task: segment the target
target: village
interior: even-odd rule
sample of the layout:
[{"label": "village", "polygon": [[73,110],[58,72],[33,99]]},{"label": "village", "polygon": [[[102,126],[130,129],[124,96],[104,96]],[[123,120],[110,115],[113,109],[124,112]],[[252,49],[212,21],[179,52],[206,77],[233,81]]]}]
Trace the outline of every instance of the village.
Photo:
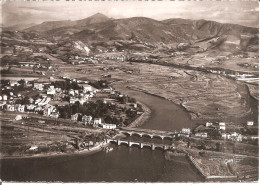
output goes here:
[{"label": "village", "polygon": [[[104,142],[104,138],[97,142],[97,138],[100,138],[100,134],[105,133],[112,133],[108,130],[114,130],[118,127],[122,126],[126,126],[132,122],[138,117],[143,114],[142,106],[137,103],[135,99],[122,94],[108,86],[107,82],[103,81],[91,82],[78,80],[67,77],[63,77],[55,80],[52,76],[49,80],[37,82],[37,80],[27,81],[22,79],[17,81],[13,80],[1,80],[1,87],[2,93],[0,97],[1,106],[1,113],[6,116],[2,118],[2,134],[10,136],[11,133],[6,132],[5,127],[13,126],[19,130],[23,136],[22,138],[17,137],[15,140],[19,143],[21,138],[33,139],[26,135],[28,128],[35,133],[38,137],[44,137],[46,130],[44,127],[49,128],[49,132],[53,132],[55,129],[64,131],[64,126],[73,129],[78,129],[69,140],[73,140],[72,144],[76,150],[83,150],[86,146],[85,142],[92,143],[88,146],[96,147],[99,146],[101,141]],[[36,154],[41,152],[38,145],[30,143],[24,144],[29,145],[25,150]],[[2,154],[6,155],[5,147],[3,147]],[[22,156],[26,151],[20,151]],[[43,129],[41,133],[38,129]],[[115,132],[110,136],[115,136]],[[56,129],[52,128],[53,125]],[[95,136],[93,135],[97,132]]]}]

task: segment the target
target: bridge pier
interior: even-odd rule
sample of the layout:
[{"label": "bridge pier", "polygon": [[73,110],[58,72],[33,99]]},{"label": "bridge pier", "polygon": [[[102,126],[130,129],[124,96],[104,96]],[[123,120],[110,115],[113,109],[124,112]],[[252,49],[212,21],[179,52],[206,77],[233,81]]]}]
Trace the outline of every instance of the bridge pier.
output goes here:
[{"label": "bridge pier", "polygon": [[155,145],[153,143],[151,146],[152,150],[155,150]]},{"label": "bridge pier", "polygon": [[140,148],[142,149],[143,148],[143,144],[141,142],[140,144]]}]

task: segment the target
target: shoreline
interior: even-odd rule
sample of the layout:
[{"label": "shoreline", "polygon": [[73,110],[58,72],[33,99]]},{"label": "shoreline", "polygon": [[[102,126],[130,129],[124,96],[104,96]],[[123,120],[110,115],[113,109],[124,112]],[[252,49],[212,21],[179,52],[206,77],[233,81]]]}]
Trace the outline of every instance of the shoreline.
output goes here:
[{"label": "shoreline", "polygon": [[132,128],[134,127],[138,127],[144,124],[147,119],[148,121],[149,116],[150,118],[151,112],[150,108],[143,103],[139,101],[136,102],[141,105],[144,111],[136,120],[131,123],[128,127]]},{"label": "shoreline", "polygon": [[191,120],[200,120],[198,119],[194,119],[192,118],[192,114],[195,115],[197,115],[197,113],[190,111],[181,104],[178,104],[169,99],[166,98],[158,95],[156,94],[154,94],[145,90],[137,88],[137,87],[126,86],[126,88],[132,90],[140,92],[153,96],[169,101],[172,103],[173,103],[178,106],[189,114],[190,121]]},{"label": "shoreline", "polygon": [[61,153],[57,152],[49,153],[39,154],[28,156],[29,155],[19,156],[0,156],[0,160],[17,159],[21,159],[38,158],[46,158],[50,157],[65,156],[84,155],[91,155],[96,153],[102,151],[103,148],[109,146],[110,143],[103,143],[88,150],[84,149],[86,150],[77,151],[70,153]]}]

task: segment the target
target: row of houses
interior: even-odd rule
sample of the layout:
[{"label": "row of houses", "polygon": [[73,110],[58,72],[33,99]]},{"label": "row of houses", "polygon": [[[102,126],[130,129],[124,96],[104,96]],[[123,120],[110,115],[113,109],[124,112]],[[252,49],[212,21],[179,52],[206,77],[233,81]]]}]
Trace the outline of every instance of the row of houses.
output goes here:
[{"label": "row of houses", "polygon": [[93,120],[92,116],[84,115],[82,117],[80,121],[79,117],[80,113],[75,113],[77,114],[71,115],[71,120],[75,121],[79,121],[83,122],[83,124],[87,125],[91,125],[95,127],[101,126],[102,128],[107,129],[115,129],[116,127],[116,125],[114,124],[110,124],[102,123],[102,122],[101,118],[94,118]]}]

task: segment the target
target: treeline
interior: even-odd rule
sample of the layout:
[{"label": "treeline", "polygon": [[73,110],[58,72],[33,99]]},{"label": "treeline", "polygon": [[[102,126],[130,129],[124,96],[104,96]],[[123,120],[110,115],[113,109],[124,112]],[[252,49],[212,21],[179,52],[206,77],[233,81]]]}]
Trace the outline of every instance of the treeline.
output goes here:
[{"label": "treeline", "polygon": [[68,90],[72,89],[76,90],[83,89],[83,87],[79,86],[76,82],[72,82],[68,79],[64,80],[66,81],[56,81],[51,83],[51,85],[55,86],[55,88],[61,88],[63,90]]}]

